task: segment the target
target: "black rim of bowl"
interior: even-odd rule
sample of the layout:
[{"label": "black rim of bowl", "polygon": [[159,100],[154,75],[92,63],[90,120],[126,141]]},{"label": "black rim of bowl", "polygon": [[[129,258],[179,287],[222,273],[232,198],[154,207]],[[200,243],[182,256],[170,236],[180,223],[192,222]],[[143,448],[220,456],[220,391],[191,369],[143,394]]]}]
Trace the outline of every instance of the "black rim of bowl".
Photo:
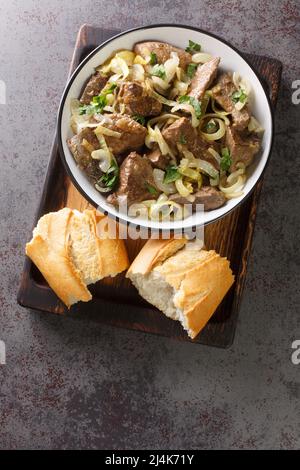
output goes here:
[{"label": "black rim of bowl", "polygon": [[205,226],[215,222],[228,215],[235,210],[248,199],[263,176],[269,162],[274,142],[274,115],[273,106],[266,90],[265,84],[251,64],[239,50],[229,42],[215,34],[199,28],[182,24],[162,23],[158,23],[129,29],[113,36],[99,45],[84,58],[76,68],[69,79],[65,88],[59,105],[59,109],[57,119],[57,134],[59,154],[69,177],[76,188],[85,198],[89,202],[96,208],[101,208],[84,190],[74,176],[66,160],[62,142],[61,127],[62,116],[67,95],[72,84],[80,71],[93,56],[111,42],[118,38],[135,31],[165,27],[170,27],[186,29],[201,33],[216,39],[229,47],[241,57],[251,69],[257,78],[267,99],[271,118],[271,135],[270,146],[265,165],[258,179],[247,195],[235,206],[222,215],[210,221],[203,224],[200,223],[190,227],[174,229],[158,228],[148,227],[132,221],[128,221],[119,216],[115,216],[103,208],[103,213],[114,219],[117,223],[121,223],[127,225],[131,224],[138,229],[143,229],[154,232],[165,232],[167,231],[176,233],[182,230],[187,232],[192,231],[195,227],[203,225]]}]

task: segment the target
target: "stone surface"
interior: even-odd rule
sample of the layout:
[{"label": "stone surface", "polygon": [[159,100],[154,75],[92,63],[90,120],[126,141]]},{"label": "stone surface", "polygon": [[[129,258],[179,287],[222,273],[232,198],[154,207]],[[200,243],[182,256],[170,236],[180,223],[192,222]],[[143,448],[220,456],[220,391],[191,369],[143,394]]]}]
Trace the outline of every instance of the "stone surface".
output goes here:
[{"label": "stone surface", "polygon": [[[71,2],[11,0],[0,4],[0,39],[1,49],[0,78],[7,84],[7,106],[0,105],[0,216],[0,338],[7,343],[7,366],[0,366],[0,448],[129,448],[191,449],[200,448],[300,448],[299,427],[300,367],[291,363],[291,342],[300,337],[299,306],[300,255],[298,245],[300,229],[299,155],[300,141],[299,127],[300,107],[291,104],[292,82],[300,77],[299,53],[300,31],[300,2],[290,0],[240,1],[116,1],[112,2],[75,0]],[[55,126],[57,108],[65,82],[77,31],[83,22],[123,29],[156,22],[178,22],[202,27],[225,38],[244,51],[269,55],[280,59],[284,65],[283,81],[277,112],[274,151],[266,173],[247,279],[234,345],[228,350],[219,350],[148,335],[30,312],[16,305],[16,297],[23,260],[24,243],[29,237],[33,217],[40,194]]]}]

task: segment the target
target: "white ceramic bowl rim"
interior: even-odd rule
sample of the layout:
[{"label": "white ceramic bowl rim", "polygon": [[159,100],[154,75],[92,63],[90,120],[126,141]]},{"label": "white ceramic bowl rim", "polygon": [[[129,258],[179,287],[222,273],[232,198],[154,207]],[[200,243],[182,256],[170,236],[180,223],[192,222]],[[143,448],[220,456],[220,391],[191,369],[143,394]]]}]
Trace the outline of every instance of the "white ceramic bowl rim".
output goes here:
[{"label": "white ceramic bowl rim", "polygon": [[[105,214],[111,216],[118,222],[127,224],[130,223],[138,228],[141,227],[159,231],[172,230],[192,229],[196,226],[201,225],[208,225],[227,215],[238,207],[251,195],[256,185],[263,175],[270,157],[273,145],[274,127],[274,123],[273,110],[269,96],[265,89],[265,85],[253,67],[240,51],[225,40],[214,34],[196,27],[179,24],[159,23],[130,29],[120,33],[110,38],[99,45],[83,59],[71,75],[65,88],[60,102],[57,121],[57,135],[59,152],[66,170],[74,185],[78,190],[93,206],[101,208],[101,204],[97,204],[93,199],[83,188],[74,175],[67,161],[64,148],[62,136],[62,119],[66,101],[70,89],[74,81],[79,73],[92,57],[109,44],[119,38],[134,32],[152,29],[167,28],[176,28],[194,31],[215,39],[231,49],[242,59],[251,70],[257,79],[260,85],[267,102],[269,108],[271,136],[270,136],[267,155],[265,159],[265,163],[260,173],[252,187],[233,207],[229,208],[220,215],[216,215],[216,217],[209,217],[209,220],[205,220],[205,214],[213,214],[216,210],[205,212],[202,215],[204,220],[186,224],[185,220],[175,223],[171,221],[166,224],[149,220],[137,219],[107,208],[101,209]],[[150,39],[145,37],[145,41]]]}]

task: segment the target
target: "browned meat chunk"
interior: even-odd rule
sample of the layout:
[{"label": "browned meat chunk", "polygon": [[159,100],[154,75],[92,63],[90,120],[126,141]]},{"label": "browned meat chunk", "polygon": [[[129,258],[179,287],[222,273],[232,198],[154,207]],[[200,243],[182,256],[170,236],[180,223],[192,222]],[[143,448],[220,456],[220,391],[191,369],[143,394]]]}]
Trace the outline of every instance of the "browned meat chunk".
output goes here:
[{"label": "browned meat chunk", "polygon": [[178,119],[172,124],[168,127],[163,130],[162,134],[164,138],[171,147],[175,148],[178,143],[184,142],[188,149],[193,153],[196,158],[202,156],[204,150],[208,148],[208,144],[203,140],[199,138],[196,129],[192,127],[190,120],[187,118],[183,117]]},{"label": "browned meat chunk", "polygon": [[90,144],[94,150],[99,149],[99,142],[97,138],[92,129],[86,128],[80,131],[77,135],[75,135],[70,139],[67,142],[71,152],[80,168],[84,169],[87,174],[91,177],[97,179],[102,175],[102,173],[99,167],[99,162],[91,157],[91,152],[88,148]]},{"label": "browned meat chunk", "polygon": [[124,82],[121,86],[118,96],[119,102],[125,104],[125,112],[131,115],[152,116],[156,116],[160,114],[162,109],[162,104],[154,98],[148,96],[146,91],[144,87],[140,84],[135,82]]},{"label": "browned meat chunk", "polygon": [[159,147],[155,147],[155,148],[146,154],[145,156],[151,163],[153,167],[165,170],[168,165],[170,161],[170,157],[167,155],[163,155],[160,150]]},{"label": "browned meat chunk", "polygon": [[230,169],[231,172],[237,170],[236,164],[239,162],[243,162],[247,167],[251,164],[254,157],[260,150],[260,141],[257,137],[253,136],[244,136],[231,127],[227,127],[226,134],[226,144],[229,149],[232,160],[232,163]]},{"label": "browned meat chunk", "polygon": [[90,103],[93,97],[99,95],[102,90],[106,84],[108,79],[108,78],[104,76],[98,71],[89,79],[89,80],[86,85],[81,96],[80,101],[82,104],[86,104],[86,105]]},{"label": "browned meat chunk", "polygon": [[106,142],[115,156],[119,155],[128,151],[136,150],[143,146],[145,139],[147,131],[145,127],[141,125],[130,117],[130,116],[118,114],[112,114],[110,115],[105,115],[100,117],[100,122],[103,126],[108,128],[121,134],[120,138],[109,136],[105,136]]},{"label": "browned meat chunk", "polygon": [[184,141],[187,148],[196,158],[200,158],[210,162],[217,168],[217,162],[208,151],[208,148],[213,145],[210,144],[199,135],[196,130],[192,125],[188,118],[182,117],[165,129],[163,130],[162,134],[164,138],[171,147],[172,148],[176,148],[176,145],[181,142]]},{"label": "browned meat chunk", "polygon": [[149,199],[155,199],[158,197],[159,193],[155,185],[153,177],[153,170],[149,160],[140,156],[137,152],[131,152],[124,160],[120,168],[119,181],[120,181],[119,186],[116,192],[108,197],[107,201],[115,205],[118,205],[118,198],[120,198],[119,202],[123,201],[127,195],[127,205],[128,207],[134,203]]},{"label": "browned meat chunk", "polygon": [[179,59],[179,65],[185,70],[187,66],[192,60],[192,55],[182,49],[178,48],[166,43],[160,42],[144,42],[142,43],[137,43],[134,47],[134,52],[139,55],[143,57],[147,57],[152,52],[156,53],[158,63],[163,63],[170,58],[171,52],[177,52]]},{"label": "browned meat chunk", "polygon": [[233,126],[236,130],[241,131],[245,130],[247,127],[249,123],[251,115],[247,106],[246,104],[241,110],[236,110],[235,108],[232,112]]},{"label": "browned meat chunk", "polygon": [[232,74],[226,73],[221,75],[218,82],[212,89],[214,99],[218,102],[223,109],[228,112],[232,112],[233,126],[238,130],[244,130],[248,126],[251,115],[246,104],[243,109],[239,111],[235,109],[235,105],[231,98],[233,93],[237,91],[237,90],[232,80]]},{"label": "browned meat chunk", "polygon": [[232,94],[237,91],[235,86],[232,80],[232,76],[228,73],[223,73],[220,77],[216,85],[212,89],[213,96],[216,101],[220,104],[225,111],[231,112],[234,107],[234,104],[231,98]]},{"label": "browned meat chunk", "polygon": [[191,82],[189,95],[200,101],[203,97],[205,92],[216,78],[218,66],[220,61],[220,57],[216,57],[207,62],[202,65],[198,66],[195,74]]},{"label": "browned meat chunk", "polygon": [[[207,211],[219,208],[225,203],[226,199],[222,192],[212,187],[208,186],[204,186],[194,194],[196,200],[192,204],[193,211],[197,210],[196,204],[204,204],[204,210]],[[183,197],[178,194],[170,196],[170,200],[171,199],[180,204],[191,204],[187,199]]]}]

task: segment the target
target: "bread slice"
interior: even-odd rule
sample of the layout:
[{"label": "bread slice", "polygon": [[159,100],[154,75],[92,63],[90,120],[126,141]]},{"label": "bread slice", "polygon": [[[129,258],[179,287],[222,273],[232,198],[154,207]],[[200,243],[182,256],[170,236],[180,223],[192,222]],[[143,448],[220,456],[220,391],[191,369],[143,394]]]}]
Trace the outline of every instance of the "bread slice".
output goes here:
[{"label": "bread slice", "polygon": [[67,242],[69,250],[69,258],[81,275],[84,284],[88,285],[97,282],[102,276],[102,268],[101,257],[98,246],[95,227],[93,220],[86,211],[82,213],[76,210],[73,210],[68,227],[68,238]]},{"label": "bread slice", "polygon": [[61,300],[69,307],[73,304],[80,300],[85,301],[89,301],[92,297],[83,280],[81,274],[72,261],[69,254],[68,233],[68,229],[72,213],[70,209],[66,208],[57,212],[53,212],[46,215],[41,218],[33,232],[33,237],[31,241],[26,244],[26,253],[38,268],[50,286]]},{"label": "bread slice", "polygon": [[130,272],[137,272],[143,274],[149,273],[156,265],[162,262],[182,248],[187,244],[187,238],[171,238],[166,240],[160,239],[149,239],[131,265],[125,277],[130,277]]},{"label": "bread slice", "polygon": [[129,263],[126,250],[123,240],[104,238],[99,238],[97,232],[98,221],[103,222],[104,216],[100,215],[94,210],[86,210],[82,212],[65,208],[59,211],[47,214],[41,218],[33,232],[33,238],[26,246],[26,253],[42,273],[47,282],[57,295],[69,307],[79,301],[89,301],[93,297],[86,286],[108,276],[114,276],[128,268]]},{"label": "bread slice", "polygon": [[[159,264],[152,265],[149,259],[155,260],[155,255],[152,243],[148,241],[126,274],[134,284],[142,297],[155,306],[170,318],[180,321],[183,327],[191,338],[195,338],[206,324],[233,283],[234,279],[227,259],[221,257],[214,250],[206,251],[196,247],[194,250],[182,249]],[[145,257],[147,265],[151,266],[151,270],[146,272],[142,264]],[[149,253],[146,252],[149,243]],[[159,250],[163,250],[162,243]]]},{"label": "bread slice", "polygon": [[108,221],[108,217],[99,217],[99,213],[93,210],[89,211],[84,211],[89,214],[93,221],[97,238],[97,244],[101,262],[101,279],[108,276],[113,277],[127,269],[129,265],[128,256],[123,239],[119,239],[118,226],[116,228],[116,236],[109,236]]}]

